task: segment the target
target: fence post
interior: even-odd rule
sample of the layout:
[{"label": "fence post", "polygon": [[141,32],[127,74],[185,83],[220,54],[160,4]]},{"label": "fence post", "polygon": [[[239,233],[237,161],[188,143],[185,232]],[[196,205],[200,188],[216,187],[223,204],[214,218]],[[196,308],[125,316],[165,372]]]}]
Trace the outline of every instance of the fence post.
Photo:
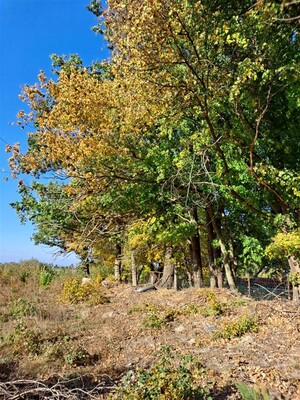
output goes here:
[{"label": "fence post", "polygon": [[288,299],[291,300],[290,289],[290,275],[288,272],[287,277],[287,287],[288,295]]},{"label": "fence post", "polygon": [[177,269],[175,265],[174,276],[174,288],[177,292],[178,288],[178,284]]},{"label": "fence post", "polygon": [[247,278],[247,284],[248,292],[248,296],[251,297],[251,285],[250,274],[248,273],[246,274]]}]

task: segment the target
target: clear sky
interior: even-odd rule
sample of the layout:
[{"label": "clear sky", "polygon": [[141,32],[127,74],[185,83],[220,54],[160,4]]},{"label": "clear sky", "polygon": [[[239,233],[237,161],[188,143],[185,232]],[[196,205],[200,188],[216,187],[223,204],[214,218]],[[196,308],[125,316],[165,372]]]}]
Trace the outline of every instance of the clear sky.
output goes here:
[{"label": "clear sky", "polygon": [[74,264],[78,261],[75,256],[63,257],[54,257],[55,249],[51,249],[44,246],[35,246],[30,239],[33,231],[31,224],[21,225],[15,211],[8,204],[18,200],[17,181],[10,178],[6,183],[5,177],[10,177],[7,160],[8,156],[5,152],[6,144],[13,144],[20,141],[22,150],[26,150],[26,130],[22,131],[19,127],[10,124],[16,121],[17,111],[23,108],[23,104],[18,98],[22,85],[35,83],[40,70],[46,71],[47,76],[51,76],[51,61],[49,56],[54,53],[59,55],[77,53],[83,60],[85,65],[90,65],[92,61],[100,60],[108,57],[108,50],[101,36],[95,34],[90,28],[97,23],[96,17],[85,8],[90,0],[0,0],[0,172],[0,262],[17,261],[35,258],[41,261],[63,265]]}]

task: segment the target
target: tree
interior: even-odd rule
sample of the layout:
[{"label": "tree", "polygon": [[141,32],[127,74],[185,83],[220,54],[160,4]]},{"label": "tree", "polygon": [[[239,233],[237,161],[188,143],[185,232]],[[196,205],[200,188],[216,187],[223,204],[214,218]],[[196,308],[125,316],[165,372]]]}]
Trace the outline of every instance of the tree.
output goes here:
[{"label": "tree", "polygon": [[[200,284],[204,256],[200,238],[205,244],[213,281],[217,278],[221,286],[220,272],[223,268],[230,287],[235,288],[234,277],[241,269],[237,262],[244,259],[247,238],[258,246],[251,256],[254,260],[275,233],[275,218],[284,215],[294,221],[296,229],[299,225],[299,152],[295,151],[299,143],[299,91],[298,87],[299,43],[298,24],[281,21],[287,12],[285,7],[271,1],[261,2],[246,0],[228,3],[211,1],[197,2],[190,0],[183,2],[109,0],[107,10],[103,11],[98,1],[94,0],[88,8],[100,18],[99,30],[104,32],[112,48],[111,62],[86,69],[77,57],[70,59],[56,57],[57,81],[49,80],[41,72],[37,86],[25,86],[23,98],[31,110],[30,114],[20,113],[23,122],[32,121],[37,130],[29,136],[29,149],[22,155],[15,146],[11,166],[15,174],[22,172],[38,175],[51,172],[68,179],[68,192],[73,209],[78,209],[93,222],[91,232],[98,232],[97,226],[105,227],[102,236],[114,241],[117,250],[116,275],[120,268],[120,245],[126,246],[128,228],[141,221],[148,230],[150,249],[154,240],[165,255],[165,275],[172,276],[176,259],[176,248],[191,248],[190,259],[196,279]],[[82,237],[93,237],[82,230]]]}]

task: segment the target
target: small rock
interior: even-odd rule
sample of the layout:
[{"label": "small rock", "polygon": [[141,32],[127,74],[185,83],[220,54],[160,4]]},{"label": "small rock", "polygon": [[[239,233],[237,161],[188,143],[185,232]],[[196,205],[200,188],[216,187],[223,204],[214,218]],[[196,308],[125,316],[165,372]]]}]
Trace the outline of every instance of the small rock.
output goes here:
[{"label": "small rock", "polygon": [[114,311],[110,311],[108,312],[107,312],[103,314],[103,318],[110,318],[114,316]]},{"label": "small rock", "polygon": [[180,333],[185,331],[187,329],[185,327],[181,325],[182,326],[179,326],[174,329],[175,331],[175,333]]},{"label": "small rock", "polygon": [[216,330],[216,327],[212,325],[204,325],[204,329],[207,331],[210,331],[211,332]]}]

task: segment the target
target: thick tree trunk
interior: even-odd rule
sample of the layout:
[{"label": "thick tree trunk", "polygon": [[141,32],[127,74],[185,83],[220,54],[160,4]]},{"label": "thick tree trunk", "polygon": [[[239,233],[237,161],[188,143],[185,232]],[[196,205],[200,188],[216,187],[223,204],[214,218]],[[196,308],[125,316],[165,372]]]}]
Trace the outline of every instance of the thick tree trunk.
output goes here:
[{"label": "thick tree trunk", "polygon": [[121,245],[117,245],[116,248],[116,255],[114,265],[114,274],[116,282],[120,282],[121,280],[121,271],[122,265],[121,256],[122,250]]},{"label": "thick tree trunk", "polygon": [[[300,264],[299,260],[294,257],[295,256],[290,256],[288,260],[290,268],[292,274],[300,274]],[[299,303],[300,301],[300,285],[298,284],[293,284],[293,301]]]},{"label": "thick tree trunk", "polygon": [[225,272],[226,279],[229,286],[230,290],[235,290],[236,288],[233,275],[232,272],[230,262],[230,258],[228,254],[224,243],[221,238],[219,238],[219,242],[223,259],[223,263]]},{"label": "thick tree trunk", "polygon": [[171,246],[167,246],[165,251],[164,266],[162,280],[161,287],[167,288],[171,288],[173,287],[175,266],[172,258],[173,256],[173,249]]},{"label": "thick tree trunk", "polygon": [[218,270],[217,271],[217,276],[218,288],[223,288],[223,276],[222,271]]},{"label": "thick tree trunk", "polygon": [[133,249],[131,252],[131,259],[132,275],[132,284],[135,288],[137,285],[137,268],[135,256],[135,252]]}]

